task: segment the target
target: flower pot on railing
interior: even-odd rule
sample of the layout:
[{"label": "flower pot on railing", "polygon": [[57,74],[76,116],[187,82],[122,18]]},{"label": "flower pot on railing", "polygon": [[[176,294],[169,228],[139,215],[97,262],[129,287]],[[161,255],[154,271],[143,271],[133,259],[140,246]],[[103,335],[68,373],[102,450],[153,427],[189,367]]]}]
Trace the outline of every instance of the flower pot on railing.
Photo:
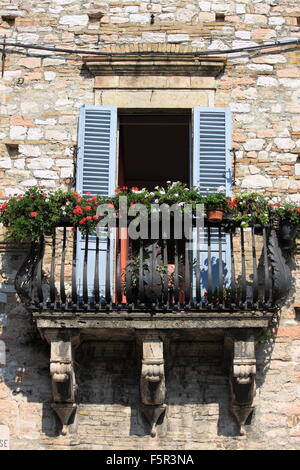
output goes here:
[{"label": "flower pot on railing", "polygon": [[289,241],[293,241],[295,239],[297,230],[297,226],[291,221],[287,220],[283,220],[280,225],[279,230],[279,234],[281,239],[287,242]]},{"label": "flower pot on railing", "polygon": [[218,223],[222,222],[223,216],[223,209],[221,208],[208,208],[207,211],[207,218],[209,222]]}]

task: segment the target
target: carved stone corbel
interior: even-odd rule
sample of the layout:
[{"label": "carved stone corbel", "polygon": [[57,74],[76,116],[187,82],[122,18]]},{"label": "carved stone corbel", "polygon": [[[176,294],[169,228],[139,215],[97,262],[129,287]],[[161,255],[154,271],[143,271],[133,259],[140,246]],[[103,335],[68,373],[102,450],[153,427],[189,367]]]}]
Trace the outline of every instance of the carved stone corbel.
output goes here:
[{"label": "carved stone corbel", "polygon": [[76,392],[77,388],[74,369],[74,351],[79,344],[79,336],[77,332],[69,331],[54,330],[43,334],[50,345],[51,350],[50,363],[50,373],[52,381],[52,393],[54,402],[52,407],[60,419],[62,426],[61,434],[66,435],[69,429],[70,419],[76,410]]},{"label": "carved stone corbel", "polygon": [[231,407],[231,411],[235,417],[240,427],[240,435],[245,435],[245,430],[244,426],[248,418],[254,409],[253,400],[255,395],[256,387],[255,381],[256,371],[255,344],[253,335],[241,337],[241,335],[228,339],[231,344],[231,352],[230,381]]},{"label": "carved stone corbel", "polygon": [[152,334],[147,335],[140,335],[139,338],[142,348],[142,360],[140,384],[141,410],[151,426],[151,431],[150,433],[152,437],[156,437],[156,425],[159,418],[166,410],[165,397],[166,392],[165,383],[163,341],[161,338]]}]

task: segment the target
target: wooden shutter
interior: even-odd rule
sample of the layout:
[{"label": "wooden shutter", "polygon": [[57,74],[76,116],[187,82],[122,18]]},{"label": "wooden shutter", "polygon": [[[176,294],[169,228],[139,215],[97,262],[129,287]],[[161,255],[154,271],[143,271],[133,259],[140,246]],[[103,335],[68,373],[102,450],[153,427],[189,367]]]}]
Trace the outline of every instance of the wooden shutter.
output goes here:
[{"label": "wooden shutter", "polygon": [[205,108],[195,107],[193,114],[193,185],[200,187],[201,193],[212,192],[216,192],[220,186],[226,187],[226,194],[231,196],[231,156],[230,152],[231,144],[231,117],[229,108]]},{"label": "wooden shutter", "polygon": [[[225,187],[224,192],[229,196],[232,191],[231,187],[232,183],[231,156],[230,152],[231,144],[231,114],[229,108],[208,108],[196,107],[193,111],[193,144],[192,167],[192,184],[200,188],[202,194],[213,192],[218,192],[219,187]],[[218,286],[219,256],[218,235],[218,229],[213,228],[211,232],[212,254],[212,278],[213,288]],[[229,283],[231,275],[230,244],[229,235],[223,234],[222,247],[222,253],[223,273],[226,285]],[[207,253],[207,230],[204,230],[201,239],[201,254],[200,258],[202,279],[202,291],[207,289],[207,268],[208,264]]]},{"label": "wooden shutter", "polygon": [[[80,110],[80,114],[78,126],[78,152],[76,174],[76,189],[79,193],[84,194],[90,192],[92,196],[99,194],[105,196],[113,195],[116,186],[117,150],[116,146],[117,140],[117,107],[89,106],[83,105]],[[93,296],[94,282],[95,252],[96,242],[96,236],[89,236],[88,267],[88,291],[90,296]],[[84,240],[79,232],[78,236],[77,259],[77,286],[80,294],[82,292],[84,245]],[[106,242],[100,239],[99,273],[100,279],[100,294],[104,296],[106,259]],[[112,273],[112,258],[111,261],[110,259]]]}]

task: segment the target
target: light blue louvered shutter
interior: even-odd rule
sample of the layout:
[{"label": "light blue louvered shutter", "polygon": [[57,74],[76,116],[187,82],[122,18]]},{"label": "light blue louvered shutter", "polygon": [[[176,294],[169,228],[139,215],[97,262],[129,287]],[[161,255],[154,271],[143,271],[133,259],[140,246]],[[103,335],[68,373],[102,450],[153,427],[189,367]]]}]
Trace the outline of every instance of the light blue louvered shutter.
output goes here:
[{"label": "light blue louvered shutter", "polygon": [[[231,153],[230,155],[231,143],[231,113],[229,108],[208,108],[196,107],[193,111],[193,152],[192,175],[192,185],[199,187],[201,194],[216,192],[223,187],[221,191],[230,196],[232,192],[232,188]],[[218,283],[219,257],[218,250],[218,229],[214,227],[211,231],[212,265],[212,276],[213,288],[217,287]],[[228,284],[231,276],[230,245],[230,240],[228,235],[224,233],[222,244],[222,255],[223,273],[226,285]],[[201,254],[200,258],[202,279],[202,290],[207,288],[207,268],[208,264],[207,255],[207,230],[205,230],[200,239],[201,243]]]},{"label": "light blue louvered shutter", "polygon": [[193,185],[199,186],[202,194],[209,192],[217,192],[220,186],[226,187],[226,194],[231,196],[231,156],[230,152],[231,144],[231,113],[229,108],[206,108],[196,107],[193,111]]},{"label": "light blue louvered shutter", "polygon": [[[116,186],[117,150],[117,107],[91,106],[85,105],[81,107],[78,126],[78,150],[76,180],[76,189],[79,193],[84,194],[90,192],[92,196],[99,194],[103,196],[108,196],[113,195]],[[96,240],[96,236],[89,236],[88,269],[88,291],[90,296],[93,296],[94,282],[95,252]],[[80,294],[82,292],[83,267],[84,251],[84,241],[79,233],[78,239],[77,256],[77,286]],[[100,239],[99,273],[100,281],[100,294],[104,296],[105,280],[106,252],[106,243]]]}]

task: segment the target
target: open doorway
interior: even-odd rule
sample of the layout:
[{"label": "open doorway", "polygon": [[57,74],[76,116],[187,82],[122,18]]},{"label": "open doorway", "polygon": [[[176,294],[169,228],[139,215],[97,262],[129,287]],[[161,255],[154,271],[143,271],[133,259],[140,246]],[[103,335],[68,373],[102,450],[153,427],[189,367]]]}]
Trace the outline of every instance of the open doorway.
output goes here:
[{"label": "open doorway", "polygon": [[164,112],[142,112],[130,114],[120,113],[119,120],[119,172],[118,185],[123,186],[145,188],[153,190],[155,186],[165,186],[167,181],[180,181],[190,185],[190,137],[191,115],[190,111],[177,114],[173,111]]}]

